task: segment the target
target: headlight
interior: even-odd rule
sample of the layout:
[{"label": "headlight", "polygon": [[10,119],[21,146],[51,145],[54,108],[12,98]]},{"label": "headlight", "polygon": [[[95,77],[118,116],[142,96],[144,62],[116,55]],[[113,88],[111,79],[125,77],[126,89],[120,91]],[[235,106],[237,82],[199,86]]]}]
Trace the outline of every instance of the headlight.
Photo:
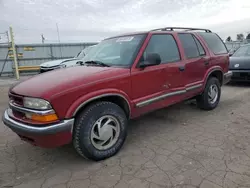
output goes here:
[{"label": "headlight", "polygon": [[59,68],[66,68],[66,65],[65,64],[61,64]]},{"label": "headlight", "polygon": [[23,103],[24,105],[24,107],[32,109],[41,110],[47,110],[52,109],[52,107],[48,101],[41,99],[36,98],[24,97]]}]

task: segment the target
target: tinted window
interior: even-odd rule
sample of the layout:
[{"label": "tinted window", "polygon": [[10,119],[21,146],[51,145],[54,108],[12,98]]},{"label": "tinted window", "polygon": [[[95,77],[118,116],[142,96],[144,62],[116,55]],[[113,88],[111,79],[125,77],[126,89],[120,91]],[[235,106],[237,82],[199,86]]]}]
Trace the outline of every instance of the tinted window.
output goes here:
[{"label": "tinted window", "polygon": [[199,32],[200,36],[205,40],[208,46],[213,52],[213,53],[217,55],[220,54],[228,53],[227,49],[224,43],[215,33],[211,33]]},{"label": "tinted window", "polygon": [[195,58],[200,56],[197,46],[193,37],[192,34],[178,34],[181,42],[184,49],[185,54],[187,58]]},{"label": "tinted window", "polygon": [[237,51],[236,49],[235,53],[231,56],[238,57],[250,56],[250,45],[246,46],[244,46],[240,47]]},{"label": "tinted window", "polygon": [[180,59],[179,51],[176,43],[175,40],[172,35],[168,34],[163,34],[165,35],[153,35],[150,40],[143,55],[144,58],[144,60],[148,52],[149,53],[156,53],[160,55],[162,64],[163,63],[166,63],[179,61]]},{"label": "tinted window", "polygon": [[199,40],[194,36],[193,37],[197,45],[199,52],[199,53],[201,56],[206,54],[204,49]]},{"label": "tinted window", "polygon": [[231,50],[233,48],[233,44],[229,43],[224,44],[226,45],[227,50]]}]

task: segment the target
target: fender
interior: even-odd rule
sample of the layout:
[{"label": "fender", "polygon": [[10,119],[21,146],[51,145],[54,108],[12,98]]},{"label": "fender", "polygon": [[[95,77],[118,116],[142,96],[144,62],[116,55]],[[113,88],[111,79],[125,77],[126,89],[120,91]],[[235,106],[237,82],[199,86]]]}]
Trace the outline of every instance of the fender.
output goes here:
[{"label": "fender", "polygon": [[222,79],[223,77],[223,71],[221,67],[219,66],[216,66],[209,68],[206,73],[203,80],[204,85],[203,83],[203,90],[205,88],[207,81],[209,77],[212,73],[216,71],[220,71],[222,74]]},{"label": "fender", "polygon": [[126,93],[120,90],[116,89],[111,89],[111,88],[109,89],[104,89],[92,92],[82,96],[82,97],[79,98],[72,104],[71,105],[67,111],[66,116],[66,118],[70,118],[74,117],[80,108],[81,108],[88,103],[95,100],[103,97],[112,96],[118,96],[122,98],[127,102],[129,109],[129,117],[131,114],[131,107],[132,105],[130,101],[131,101]]}]

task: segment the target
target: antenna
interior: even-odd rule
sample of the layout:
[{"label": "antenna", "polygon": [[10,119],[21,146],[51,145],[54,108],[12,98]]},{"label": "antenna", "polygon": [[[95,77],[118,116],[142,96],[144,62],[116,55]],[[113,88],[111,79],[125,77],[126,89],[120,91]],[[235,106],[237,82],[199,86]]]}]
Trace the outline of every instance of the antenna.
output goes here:
[{"label": "antenna", "polygon": [[59,44],[60,42],[60,37],[59,32],[58,23],[56,23],[57,30],[58,40]]}]

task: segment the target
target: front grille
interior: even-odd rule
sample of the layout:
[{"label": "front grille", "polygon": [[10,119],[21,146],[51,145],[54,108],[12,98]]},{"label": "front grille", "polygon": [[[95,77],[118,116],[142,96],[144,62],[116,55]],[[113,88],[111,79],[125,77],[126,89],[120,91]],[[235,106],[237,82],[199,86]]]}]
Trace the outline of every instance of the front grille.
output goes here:
[{"label": "front grille", "polygon": [[246,72],[234,72],[232,76],[232,79],[243,80],[250,80],[250,73]]},{"label": "front grille", "polygon": [[54,66],[49,68],[45,67],[41,67],[40,69],[40,73],[42,73],[54,70],[58,68],[60,66]]},{"label": "front grille", "polygon": [[[12,93],[9,93],[9,100],[14,104],[19,106],[23,106],[23,97]],[[25,115],[25,114],[21,112],[16,110],[17,109],[12,109],[13,114],[16,118],[21,119],[26,116]]]},{"label": "front grille", "polygon": [[23,119],[25,116],[26,115],[22,112],[20,112],[16,110],[12,109],[12,112],[15,117],[19,119]]},{"label": "front grille", "polygon": [[23,106],[23,97],[12,93],[9,93],[9,99],[13,101],[14,103],[18,105]]},{"label": "front grille", "polygon": [[40,69],[40,73],[41,73],[47,72],[52,70],[54,69],[49,70],[49,69],[44,70],[46,69]]}]

